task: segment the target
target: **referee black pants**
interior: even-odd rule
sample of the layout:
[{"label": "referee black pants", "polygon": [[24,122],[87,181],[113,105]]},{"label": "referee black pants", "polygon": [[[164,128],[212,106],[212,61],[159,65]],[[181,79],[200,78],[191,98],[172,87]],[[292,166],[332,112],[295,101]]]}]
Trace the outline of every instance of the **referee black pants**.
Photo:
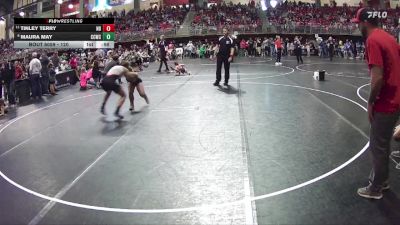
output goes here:
[{"label": "referee black pants", "polygon": [[167,71],[169,71],[168,64],[167,66],[167,61],[166,57],[160,57],[160,65],[158,71],[161,71],[161,69],[164,62]]},{"label": "referee black pants", "polygon": [[303,63],[302,54],[301,49],[296,49],[295,51],[297,52],[295,53],[296,55],[298,65],[299,63]]},{"label": "referee black pants", "polygon": [[228,83],[230,74],[229,72],[230,66],[230,62],[228,61],[229,57],[219,56],[217,56],[217,62],[216,79],[216,83],[219,83],[221,80],[221,74],[222,64],[224,64],[225,78],[225,83]]}]

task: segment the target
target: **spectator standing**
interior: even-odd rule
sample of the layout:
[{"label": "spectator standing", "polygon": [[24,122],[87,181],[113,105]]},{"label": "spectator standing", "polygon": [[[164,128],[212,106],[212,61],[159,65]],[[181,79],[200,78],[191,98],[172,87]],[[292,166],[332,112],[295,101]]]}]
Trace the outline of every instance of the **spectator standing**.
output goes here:
[{"label": "spectator standing", "polygon": [[56,90],[55,83],[56,79],[55,81],[56,74],[55,69],[52,63],[49,63],[48,68],[49,66],[49,84],[50,94],[54,96],[55,95],[57,95]]},{"label": "spectator standing", "polygon": [[275,65],[282,65],[281,61],[282,51],[282,44],[280,36],[277,36],[275,42],[276,57],[276,61]]},{"label": "spectator standing", "polygon": [[254,49],[253,51],[254,47],[254,40],[253,42],[252,38],[250,38],[247,43],[248,47],[248,55],[249,57],[253,57],[254,55]]},{"label": "spectator standing", "polygon": [[15,61],[15,79],[18,80],[23,79],[24,75],[24,72],[20,62],[19,61]]},{"label": "spectator standing", "polygon": [[99,65],[99,62],[96,58],[93,62],[92,70],[93,76],[93,78],[96,84],[96,88],[100,88],[99,83],[100,85],[100,81],[102,77],[102,76]]},{"label": "spectator standing", "polygon": [[275,56],[276,54],[275,47],[275,43],[273,39],[274,38],[270,38],[269,42],[270,44],[270,48],[271,58]]},{"label": "spectator standing", "polygon": [[49,71],[48,66],[50,62],[49,57],[48,59],[47,53],[48,52],[44,51],[40,58],[42,70],[41,68],[41,80],[42,94],[45,95],[49,94]]},{"label": "spectator standing", "polygon": [[79,81],[78,68],[78,61],[77,57],[75,53],[73,53],[71,58],[69,62],[70,67],[73,71],[74,70],[75,74],[74,81],[73,79],[72,84],[76,84],[77,81]]},{"label": "spectator standing", "polygon": [[50,60],[52,61],[50,62],[52,62],[55,69],[59,67],[60,65],[60,59],[57,52],[54,52],[54,53]]},{"label": "spectator standing", "polygon": [[3,89],[4,77],[3,79],[4,75],[4,63],[1,63],[0,66],[0,100],[2,100],[3,96]]},{"label": "spectator standing", "polygon": [[357,16],[351,21],[359,24],[359,28],[364,38],[366,38],[366,56],[371,78],[371,89],[368,104],[368,114],[371,125],[370,132],[370,143],[369,148],[372,157],[373,167],[370,174],[369,185],[358,189],[357,193],[362,197],[376,199],[381,199],[383,195],[382,191],[390,188],[388,183],[389,175],[389,166],[390,144],[394,128],[399,117],[400,99],[400,48],[394,37],[384,31],[378,27],[379,20],[374,15],[374,10],[365,8],[358,9]]},{"label": "spectator standing", "polygon": [[247,44],[245,40],[243,38],[240,43],[240,56],[244,56],[248,55],[246,53]]},{"label": "spectator standing", "polygon": [[328,40],[328,44],[327,42],[328,46],[329,54],[330,61],[334,60],[333,59],[334,51],[334,45],[335,45],[334,41],[332,37],[329,37]]},{"label": "spectator standing", "polygon": [[42,90],[40,82],[40,73],[42,68],[41,67],[41,63],[39,59],[37,58],[38,56],[36,52],[35,51],[32,55],[32,59],[29,64],[29,76],[31,83],[32,97],[35,99],[40,99],[42,96],[41,90]]},{"label": "spectator standing", "polygon": [[15,104],[15,69],[13,64],[11,61],[7,61],[9,62],[4,63],[3,72],[2,71],[4,83],[7,94],[7,100],[8,98],[9,105],[14,106]]}]

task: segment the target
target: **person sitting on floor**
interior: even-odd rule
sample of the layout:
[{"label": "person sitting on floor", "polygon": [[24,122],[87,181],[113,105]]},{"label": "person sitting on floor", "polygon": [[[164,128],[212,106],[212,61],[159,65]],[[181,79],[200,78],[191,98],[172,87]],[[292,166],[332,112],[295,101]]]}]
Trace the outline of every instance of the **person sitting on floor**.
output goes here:
[{"label": "person sitting on floor", "polygon": [[[91,86],[96,86],[96,81],[95,83],[92,77],[92,73],[93,75],[92,69],[89,69],[87,72],[85,67],[83,67],[81,68],[80,79],[80,90],[85,90],[90,89],[93,87]],[[88,85],[89,83],[89,87]]]}]

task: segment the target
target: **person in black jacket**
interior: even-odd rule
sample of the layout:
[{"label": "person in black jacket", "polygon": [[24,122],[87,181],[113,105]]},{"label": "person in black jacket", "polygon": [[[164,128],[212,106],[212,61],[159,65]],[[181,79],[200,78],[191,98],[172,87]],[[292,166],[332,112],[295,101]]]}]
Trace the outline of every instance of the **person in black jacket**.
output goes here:
[{"label": "person in black jacket", "polygon": [[294,42],[294,49],[297,60],[298,65],[300,63],[304,64],[303,63],[302,54],[302,50],[301,43],[298,37],[296,35]]},{"label": "person in black jacket", "polygon": [[160,64],[159,68],[157,72],[161,73],[161,69],[164,62],[166,69],[167,72],[169,72],[169,69],[167,63],[166,53],[166,49],[165,49],[167,45],[164,39],[164,35],[161,35],[160,37],[160,41],[158,45],[159,49],[160,59]]},{"label": "person in black jacket", "polygon": [[11,106],[15,105],[15,69],[13,64],[11,61],[7,61],[9,62],[4,63],[2,68],[2,72],[1,72],[3,77],[4,83],[7,92],[7,96],[8,101]]}]

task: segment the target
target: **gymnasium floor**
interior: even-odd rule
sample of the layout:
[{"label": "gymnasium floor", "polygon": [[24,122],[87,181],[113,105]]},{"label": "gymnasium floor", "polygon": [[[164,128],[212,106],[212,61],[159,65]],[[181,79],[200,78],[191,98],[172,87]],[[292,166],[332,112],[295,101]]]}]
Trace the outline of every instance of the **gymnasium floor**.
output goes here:
[{"label": "gymnasium floor", "polygon": [[[144,100],[136,95],[136,112],[132,114],[128,111],[129,105],[126,101],[122,111],[125,118],[122,122],[114,122],[112,115],[118,97],[113,93],[107,106],[110,116],[100,116],[99,109],[104,94],[102,90],[79,91],[77,86],[62,89],[57,97],[45,97],[43,102],[21,107],[0,122],[0,224],[177,224],[181,225],[204,224],[400,224],[399,173],[396,166],[400,159],[393,158],[391,164],[391,188],[379,202],[357,197],[356,190],[366,184],[371,165],[367,150],[369,128],[364,99],[368,97],[368,72],[364,62],[335,59],[333,63],[316,57],[305,58],[305,64],[300,66],[291,58],[285,59],[282,67],[276,67],[272,61],[256,58],[238,59],[231,66],[230,88],[212,86],[215,76],[215,65],[210,60],[184,60],[193,76],[175,77],[171,74],[156,74],[158,64],[151,64],[141,75],[151,103],[146,107]],[[321,68],[329,72],[325,82],[313,81],[312,72]]]}]

